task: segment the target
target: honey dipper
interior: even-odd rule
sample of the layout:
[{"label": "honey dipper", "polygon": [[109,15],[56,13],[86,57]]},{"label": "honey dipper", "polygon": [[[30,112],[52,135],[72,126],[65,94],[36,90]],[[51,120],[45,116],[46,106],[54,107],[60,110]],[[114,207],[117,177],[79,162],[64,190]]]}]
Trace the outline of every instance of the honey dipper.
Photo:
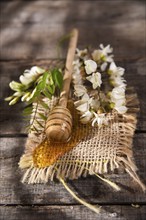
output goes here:
[{"label": "honey dipper", "polygon": [[50,113],[47,120],[45,130],[48,140],[55,142],[66,142],[70,139],[71,135],[72,127],[72,116],[70,112],[67,107],[67,104],[70,87],[70,82],[71,82],[73,66],[72,64],[74,59],[75,51],[77,43],[78,35],[78,31],[77,29],[73,29],[71,33],[71,34],[67,56],[66,60],[65,69],[63,80],[63,87],[60,95],[59,102],[58,106],[54,107]]}]

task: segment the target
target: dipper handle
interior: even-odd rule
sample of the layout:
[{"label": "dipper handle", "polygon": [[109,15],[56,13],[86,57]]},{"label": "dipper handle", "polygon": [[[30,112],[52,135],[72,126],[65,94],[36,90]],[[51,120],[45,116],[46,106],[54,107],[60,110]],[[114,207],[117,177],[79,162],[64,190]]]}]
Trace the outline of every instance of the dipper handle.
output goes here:
[{"label": "dipper handle", "polygon": [[68,142],[71,136],[72,124],[72,116],[70,112],[67,108],[67,103],[70,87],[70,85],[73,67],[73,63],[78,36],[78,31],[77,29],[73,29],[71,33],[71,36],[69,44],[69,48],[67,53],[67,57],[65,67],[65,71],[63,81],[63,86],[61,94],[60,93],[59,105],[53,108],[48,117],[46,124],[46,129],[45,127],[46,133],[46,137],[47,135],[48,140],[55,142]]},{"label": "dipper handle", "polygon": [[65,66],[65,70],[63,80],[63,86],[61,94],[60,93],[59,105],[65,107],[67,106],[67,102],[70,88],[70,84],[72,76],[73,65],[72,64],[74,59],[75,51],[77,45],[78,35],[78,31],[77,29],[73,29],[71,33],[71,37],[70,39],[69,46],[67,54],[66,62]]}]

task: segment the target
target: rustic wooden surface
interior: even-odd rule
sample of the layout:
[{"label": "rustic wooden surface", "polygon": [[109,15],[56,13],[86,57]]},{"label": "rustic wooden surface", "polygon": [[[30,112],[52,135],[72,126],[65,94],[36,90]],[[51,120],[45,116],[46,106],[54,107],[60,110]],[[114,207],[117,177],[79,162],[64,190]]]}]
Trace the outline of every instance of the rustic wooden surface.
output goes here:
[{"label": "rustic wooden surface", "polygon": [[[146,219],[146,196],[126,173],[115,173],[107,177],[121,186],[122,191],[117,193],[110,188],[95,177],[82,178],[73,182],[69,181],[69,186],[81,196],[93,204],[100,204],[104,208],[99,216],[76,202],[68,193],[60,183],[50,183],[43,185],[25,185],[20,182],[22,174],[17,165],[20,157],[24,150],[24,146],[27,136],[24,129],[25,123],[21,115],[23,105],[10,107],[2,100],[11,93],[7,84],[12,80],[17,80],[24,69],[29,68],[34,65],[49,66],[49,59],[56,60],[58,56],[56,45],[61,36],[65,35],[72,27],[76,26],[80,32],[80,36],[78,46],[80,48],[90,45],[95,48],[101,43],[110,44],[114,47],[115,58],[119,64],[126,68],[126,78],[129,85],[134,86],[139,98],[141,110],[138,116],[138,124],[134,140],[133,150],[136,164],[139,170],[138,174],[146,185],[146,117],[145,113],[146,109],[146,54],[145,56],[146,46],[145,36],[146,30],[145,22],[146,12],[146,6],[144,1],[129,0],[105,0],[101,1],[97,0],[78,0],[18,1],[1,1],[1,88],[0,92],[1,102],[1,116],[0,139],[1,161],[0,203],[0,219],[21,220],[34,219],[55,220],[60,219],[69,220],[73,219],[77,220],[86,219],[91,220],[98,219],[109,220],[113,219],[118,220],[142,220]],[[62,52],[62,58],[65,58],[66,48],[66,44]]]}]

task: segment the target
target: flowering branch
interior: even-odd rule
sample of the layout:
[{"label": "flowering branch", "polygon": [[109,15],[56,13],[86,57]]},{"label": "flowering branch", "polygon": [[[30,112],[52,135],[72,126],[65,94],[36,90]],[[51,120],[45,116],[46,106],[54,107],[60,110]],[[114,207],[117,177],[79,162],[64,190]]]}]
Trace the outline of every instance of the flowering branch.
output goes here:
[{"label": "flowering branch", "polygon": [[40,98],[40,96],[48,97],[49,99],[54,95],[56,88],[57,88],[61,89],[63,82],[63,78],[61,70],[55,69],[51,71],[50,70],[46,70],[36,66],[34,66],[29,70],[25,70],[23,76],[22,74],[19,78],[20,82],[12,81],[9,85],[12,90],[15,91],[13,95],[9,97],[6,98],[5,101],[9,101],[9,105],[13,105],[17,103],[19,101],[25,102],[29,104]]},{"label": "flowering branch", "polygon": [[[106,114],[116,110],[119,114],[123,114],[127,111],[125,94],[126,86],[126,82],[123,76],[125,71],[123,67],[118,67],[115,63],[113,57],[113,50],[108,44],[105,48],[101,43],[98,49],[94,50],[92,53],[87,49],[82,50],[76,49],[76,54],[75,59],[73,63],[73,74],[72,78],[74,89],[74,94],[75,96],[74,103],[77,110],[80,115],[80,121],[85,124],[90,122],[93,127],[97,125],[100,127],[103,125],[107,125],[107,119]],[[46,97],[50,99],[55,93],[56,89],[60,91],[63,82],[62,71],[58,69],[50,70],[46,70],[40,67],[34,66],[29,70],[25,70],[23,75],[19,77],[20,82],[12,81],[9,85],[14,92],[12,96],[6,98],[5,100],[9,101],[9,105],[13,105],[19,101],[26,102],[27,106],[25,113],[27,114],[32,112],[31,104],[38,100],[42,100],[42,97]]]},{"label": "flowering branch", "polygon": [[125,95],[126,85],[123,76],[125,70],[121,67],[117,67],[113,59],[113,54],[111,54],[113,50],[109,45],[105,47],[100,43],[99,49],[95,50],[90,54],[87,49],[81,50],[77,49],[76,54],[75,60],[73,64],[74,71],[73,72],[73,80],[75,99],[75,105],[80,115],[80,121],[85,124],[91,122],[92,126],[98,125],[99,127],[102,125],[107,125],[106,114],[114,110],[118,112],[119,114],[123,114],[127,111]]}]

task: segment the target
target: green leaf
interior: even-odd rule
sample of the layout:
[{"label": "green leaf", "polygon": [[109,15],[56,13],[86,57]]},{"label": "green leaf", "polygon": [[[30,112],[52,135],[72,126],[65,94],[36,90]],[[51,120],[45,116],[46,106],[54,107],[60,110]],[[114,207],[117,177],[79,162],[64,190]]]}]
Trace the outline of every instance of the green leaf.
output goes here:
[{"label": "green leaf", "polygon": [[45,87],[48,76],[49,73],[47,72],[46,71],[43,75],[42,81],[43,87],[44,89]]},{"label": "green leaf", "polygon": [[55,91],[55,85],[49,85],[46,87],[51,95],[53,95]]},{"label": "green leaf", "polygon": [[37,131],[35,132],[39,133],[39,130],[33,125],[33,127],[29,128],[33,131]]},{"label": "green leaf", "polygon": [[46,121],[47,119],[47,117],[41,113],[39,113],[39,115],[42,119]]},{"label": "green leaf", "polygon": [[49,72],[49,85],[54,85],[53,76],[52,78],[52,74],[53,73]]},{"label": "green leaf", "polygon": [[44,90],[43,93],[47,98],[51,99],[52,95],[46,90]]},{"label": "green leaf", "polygon": [[42,91],[45,87],[46,85],[46,81],[48,77],[48,72],[45,72],[43,75],[42,80],[38,83],[37,88],[38,91]]},{"label": "green leaf", "polygon": [[37,120],[35,120],[40,127],[43,128],[45,127]]},{"label": "green leaf", "polygon": [[58,86],[59,89],[61,89],[63,84],[63,76],[61,72],[57,69],[55,69],[50,73],[52,73],[52,77],[54,81],[56,86]]},{"label": "green leaf", "polygon": [[39,76],[35,82],[37,84],[38,84],[42,81],[43,75],[42,75],[40,76]]},{"label": "green leaf", "polygon": [[33,114],[32,113],[33,107],[31,106],[27,106],[29,107],[25,107],[24,111],[23,109],[23,115],[25,116]]},{"label": "green leaf", "polygon": [[[46,109],[50,109],[48,105],[49,104],[46,104],[43,100],[39,100],[39,103]],[[50,95],[50,94],[49,93],[49,95]]]}]

